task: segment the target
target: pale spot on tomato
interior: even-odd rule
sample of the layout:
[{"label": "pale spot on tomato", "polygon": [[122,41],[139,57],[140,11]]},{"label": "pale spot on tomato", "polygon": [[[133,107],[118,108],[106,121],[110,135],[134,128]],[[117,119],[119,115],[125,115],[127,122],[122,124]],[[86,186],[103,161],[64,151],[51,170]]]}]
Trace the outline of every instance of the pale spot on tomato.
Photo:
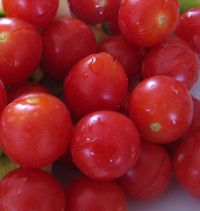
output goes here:
[{"label": "pale spot on tomato", "polygon": [[160,131],[161,127],[161,125],[157,122],[153,123],[150,125],[151,130],[155,132],[156,132]]},{"label": "pale spot on tomato", "polygon": [[[103,7],[107,4],[107,0],[100,0],[99,2],[99,6],[102,7]],[[97,7],[98,7],[98,6],[97,5]]]},{"label": "pale spot on tomato", "polygon": [[184,160],[184,155],[182,154],[181,153],[178,157],[178,162],[182,162],[180,161]]},{"label": "pale spot on tomato", "polygon": [[26,102],[31,104],[38,103],[39,102],[39,98],[37,97],[30,97],[32,98],[28,98],[27,97]]},{"label": "pale spot on tomato", "polygon": [[1,32],[0,35],[0,42],[6,42],[9,38],[9,33],[7,32]]},{"label": "pale spot on tomato", "polygon": [[167,19],[166,15],[163,14],[159,14],[156,18],[156,19],[158,26],[162,27],[167,24]]}]

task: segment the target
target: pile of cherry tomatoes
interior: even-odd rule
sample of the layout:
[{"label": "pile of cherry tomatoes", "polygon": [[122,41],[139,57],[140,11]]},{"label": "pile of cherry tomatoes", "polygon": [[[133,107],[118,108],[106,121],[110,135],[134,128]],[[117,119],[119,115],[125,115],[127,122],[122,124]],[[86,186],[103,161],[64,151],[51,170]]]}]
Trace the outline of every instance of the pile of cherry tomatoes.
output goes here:
[{"label": "pile of cherry tomatoes", "polygon": [[[166,190],[174,174],[179,184],[194,196],[200,198],[200,100],[193,97],[190,90],[198,82],[200,65],[198,56],[200,52],[200,3],[196,0],[190,2],[173,0],[37,0],[2,0],[4,15],[0,19],[0,146],[2,153],[0,160],[0,169],[5,175],[0,182],[0,211],[118,211],[127,211],[127,200],[149,200],[157,198]],[[44,167],[52,165],[52,173],[47,172]],[[60,164],[62,168],[58,174],[57,168]]]}]

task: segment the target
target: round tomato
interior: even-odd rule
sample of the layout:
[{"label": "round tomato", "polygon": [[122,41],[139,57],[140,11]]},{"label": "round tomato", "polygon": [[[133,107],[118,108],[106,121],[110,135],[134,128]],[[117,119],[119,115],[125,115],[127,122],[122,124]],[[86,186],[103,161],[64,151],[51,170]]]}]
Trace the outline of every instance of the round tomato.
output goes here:
[{"label": "round tomato", "polygon": [[189,44],[193,49],[193,50],[199,54],[200,52],[200,21],[199,23],[200,15],[200,8],[196,8],[188,10],[184,13],[182,13],[179,19],[179,21],[176,28],[176,32],[177,36],[185,40],[185,41],[189,43]]},{"label": "round tomato", "polygon": [[72,12],[79,18],[86,22],[86,23],[93,24],[101,23],[107,20],[109,20],[117,16],[118,8],[119,10],[120,0],[75,0],[69,0],[69,5]]},{"label": "round tomato", "polygon": [[0,187],[0,210],[3,211],[23,210],[29,211],[27,210],[48,211],[63,211],[65,208],[65,197],[63,189],[61,188],[59,184],[53,176],[43,171],[38,169],[21,168],[12,171],[5,176],[1,182]]},{"label": "round tomato", "polygon": [[200,133],[195,133],[186,139],[186,140],[179,144],[174,156],[173,163],[174,161],[174,168],[176,177],[180,184],[189,192],[194,196],[200,198],[200,173],[199,175],[200,169]]},{"label": "round tomato", "polygon": [[78,62],[70,71],[65,81],[64,88],[64,94],[67,105],[74,116],[81,117],[91,112],[99,110],[117,110],[120,106],[127,92],[128,82],[126,74],[124,69],[120,63],[116,60],[108,53],[102,52],[103,53],[93,54],[88,56]]},{"label": "round tomato", "polygon": [[5,11],[7,17],[16,17],[27,21],[33,24],[37,27],[44,27],[52,21],[56,15],[57,10],[58,6],[59,0],[36,0],[32,1],[28,0],[4,0],[2,1],[3,5],[3,8]]},{"label": "round tomato", "polygon": [[129,39],[132,43],[147,47],[155,45],[163,41],[172,33],[176,26],[179,15],[179,6],[177,0],[166,0],[168,1],[160,0],[141,0],[137,1],[123,0],[119,10],[119,26],[123,35]]},{"label": "round tomato", "polygon": [[131,118],[140,132],[142,136],[145,140],[153,142],[162,144],[172,142],[176,140],[182,136],[186,131],[191,123],[193,115],[193,105],[192,98],[186,86],[182,83],[173,78],[166,76],[159,75],[161,76],[154,76],[144,80],[138,84],[131,94],[129,109],[129,113]]},{"label": "round tomato", "polygon": [[143,61],[142,68],[142,73],[145,78],[155,75],[165,75],[170,76],[186,84],[190,89],[198,80],[198,76],[200,64],[197,54],[189,47],[187,43],[180,39],[176,37],[171,37],[159,45],[152,48]]},{"label": "round tomato", "polygon": [[69,143],[69,139],[71,135],[72,127],[71,119],[67,108],[59,99],[51,95],[43,93],[36,93],[22,96],[13,101],[5,107],[2,113],[0,121],[0,134],[2,147],[4,151],[9,158],[19,164],[26,167],[41,167],[50,164],[66,152]]},{"label": "round tomato", "polygon": [[96,181],[86,177],[82,176],[71,183],[69,187],[66,188],[66,210],[69,211],[76,211],[80,210],[95,211],[93,210],[100,211],[126,211],[127,209],[126,200],[125,196],[123,192],[118,185],[114,182],[110,182]]},{"label": "round tomato", "polygon": [[90,177],[94,179],[103,180],[111,180],[121,176],[130,168],[134,165],[138,158],[140,153],[140,138],[137,130],[131,120],[125,116],[119,113],[111,111],[100,111],[89,114],[81,119],[76,126],[74,130],[73,136],[71,142],[71,151],[73,160],[80,170],[85,174]]},{"label": "round tomato", "polygon": [[17,85],[22,83],[26,81],[40,63],[42,48],[41,36],[37,31],[35,27],[28,23],[20,19],[14,18],[1,18],[0,21],[0,77],[5,85]]},{"label": "round tomato", "polygon": [[168,186],[172,178],[172,167],[170,159],[165,149],[158,145],[150,143],[144,142],[143,141],[141,149],[141,155],[135,166],[128,170],[118,181],[120,185],[126,194],[133,200],[151,200],[156,198],[164,192]]},{"label": "round tomato", "polygon": [[94,35],[90,28],[83,22],[77,19],[68,17],[59,17],[52,22],[43,30],[42,34],[43,46],[42,67],[50,76],[56,79],[63,80],[67,74],[70,68],[81,59],[86,56],[92,53],[96,53],[96,40]]}]

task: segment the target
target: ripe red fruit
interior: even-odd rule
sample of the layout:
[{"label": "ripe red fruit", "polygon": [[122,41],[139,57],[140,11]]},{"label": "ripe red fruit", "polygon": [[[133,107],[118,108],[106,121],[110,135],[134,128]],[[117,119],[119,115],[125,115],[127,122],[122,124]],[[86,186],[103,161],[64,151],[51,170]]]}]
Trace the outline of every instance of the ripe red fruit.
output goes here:
[{"label": "ripe red fruit", "polygon": [[83,173],[90,177],[94,179],[101,180],[111,180],[117,178],[121,176],[130,168],[135,164],[140,154],[140,138],[137,130],[134,125],[129,118],[119,113],[111,111],[100,111],[89,114],[81,119],[76,126],[74,130],[73,136],[71,142],[71,149],[72,157],[74,162]]},{"label": "ripe red fruit", "polygon": [[88,56],[79,61],[70,71],[65,81],[64,88],[64,95],[66,103],[73,115],[79,118],[91,112],[101,110],[117,110],[120,106],[127,92],[128,82],[126,74],[124,69],[120,63],[110,55],[108,53],[102,52],[103,53],[93,54]]},{"label": "ripe red fruit", "polygon": [[19,164],[26,167],[36,167],[38,168],[50,164],[64,154],[68,148],[72,130],[72,124],[69,112],[65,105],[57,98],[51,95],[43,93],[37,93],[33,94],[28,94],[20,97],[13,101],[5,107],[1,115],[0,124],[0,132],[2,148],[9,158]]},{"label": "ripe red fruit", "polygon": [[29,211],[27,210],[48,211],[63,211],[65,208],[65,197],[63,189],[61,188],[59,184],[53,176],[41,170],[37,169],[20,168],[13,171],[9,173],[1,180],[0,187],[0,210],[3,211],[24,210]]},{"label": "ripe red fruit", "polygon": [[142,46],[149,47],[157,44],[165,40],[174,30],[176,26],[179,15],[179,5],[177,0],[170,0],[166,1],[162,0],[141,0],[137,1],[123,0],[119,10],[119,26],[122,33],[129,40],[134,44],[137,44]]},{"label": "ripe red fruit", "polygon": [[161,75],[157,76],[153,76],[144,80],[138,84],[131,94],[129,108],[129,114],[132,120],[140,132],[141,136],[146,140],[154,143],[158,143],[162,144],[172,142],[176,140],[182,136],[187,130],[192,121],[193,113],[193,104],[191,96],[186,86],[181,82],[173,78],[166,76]]},{"label": "ripe red fruit", "polygon": [[151,200],[156,198],[164,192],[168,186],[172,178],[172,168],[171,161],[165,149],[161,146],[152,143],[142,142],[141,155],[136,164],[123,175],[118,181],[124,192],[133,200]]}]

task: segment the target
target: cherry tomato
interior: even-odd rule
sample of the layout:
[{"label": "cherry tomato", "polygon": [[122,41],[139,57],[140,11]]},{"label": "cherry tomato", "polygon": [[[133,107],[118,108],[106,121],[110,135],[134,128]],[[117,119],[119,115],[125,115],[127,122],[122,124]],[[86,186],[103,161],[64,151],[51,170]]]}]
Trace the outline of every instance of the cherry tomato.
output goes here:
[{"label": "cherry tomato", "polygon": [[27,80],[32,73],[36,68],[40,62],[41,57],[42,47],[41,37],[34,26],[20,19],[14,18],[1,18],[0,21],[0,77],[5,85],[15,85],[20,84]]},{"label": "cherry tomato", "polygon": [[109,20],[117,16],[117,14],[120,4],[120,0],[75,0],[69,0],[69,5],[72,12],[79,18],[85,22],[90,24],[94,24],[101,23],[107,20]]},{"label": "cherry tomato", "polygon": [[81,117],[91,112],[99,110],[117,110],[120,106],[121,103],[127,92],[128,83],[125,71],[118,61],[116,60],[110,55],[108,53],[102,52],[103,53],[93,54],[88,56],[78,62],[71,70],[65,81],[64,88],[64,94],[67,105],[72,113],[77,117]]},{"label": "cherry tomato", "polygon": [[200,173],[199,175],[200,169],[200,133],[196,133],[186,139],[185,141],[180,144],[179,145],[174,156],[174,168],[176,177],[180,184],[188,191],[194,196],[200,198]]},{"label": "cherry tomato", "polygon": [[174,31],[179,15],[179,5],[177,0],[150,0],[152,1],[147,0],[133,1],[127,0],[123,0],[119,10],[119,26],[123,35],[129,40],[133,43],[146,47],[155,45],[163,41]]},{"label": "cherry tomato", "polygon": [[50,90],[46,87],[40,84],[41,83],[33,82],[29,82],[21,86],[14,89],[9,90],[8,92],[8,96],[9,102],[10,102],[19,97],[22,95],[26,94],[42,92],[49,94],[51,94]]},{"label": "cherry tomato", "polygon": [[43,46],[42,68],[51,76],[56,79],[64,80],[64,79],[68,72],[71,67],[81,59],[86,56],[96,51],[96,41],[95,37],[93,33],[87,25],[80,20],[68,17],[60,17],[55,20],[45,28],[46,29],[42,32]]},{"label": "cherry tomato", "polygon": [[26,168],[26,169],[21,168],[10,172],[5,176],[1,182],[0,187],[0,210],[3,211],[13,211],[13,210],[17,211],[22,210],[26,211],[30,210],[45,211],[63,211],[65,208],[65,197],[63,189],[61,188],[59,184],[53,176],[41,170],[37,169],[30,169]]},{"label": "cherry tomato", "polygon": [[138,76],[142,61],[143,57],[142,56],[142,49],[139,48],[139,47],[132,45],[121,35],[117,35],[113,36],[110,36],[102,41],[99,46],[99,48],[98,50],[103,52],[104,51],[110,54],[120,62],[123,66],[126,72],[130,82],[131,81],[132,81]]},{"label": "cherry tomato", "polygon": [[129,108],[129,113],[131,118],[136,125],[144,139],[151,142],[164,144],[165,143],[173,142],[182,136],[186,131],[191,123],[193,114],[193,104],[191,96],[187,88],[183,83],[176,80],[170,77],[161,75],[159,76],[153,76],[140,82],[133,91],[131,95],[130,103]]},{"label": "cherry tomato", "polygon": [[27,21],[39,28],[43,28],[44,27],[52,21],[56,15],[57,10],[58,6],[59,0],[36,0],[32,1],[28,0],[2,0],[3,6],[4,11],[6,12],[6,16],[9,17],[16,17]]},{"label": "cherry tomato", "polygon": [[190,89],[198,80],[199,66],[199,60],[197,54],[193,52],[193,50],[182,40],[176,37],[171,37],[159,45],[152,48],[143,61],[142,71],[144,78],[146,78],[155,75],[165,75],[170,76],[178,80],[184,82]]},{"label": "cherry tomato", "polygon": [[73,136],[71,142],[71,151],[73,160],[80,170],[85,174],[90,177],[94,179],[103,180],[111,180],[121,176],[130,168],[134,165],[138,158],[140,153],[140,138],[137,130],[131,120],[125,116],[119,113],[111,111],[100,111],[89,114],[81,119],[76,126],[74,130]]},{"label": "cherry tomato", "polygon": [[74,211],[83,210],[92,211],[96,210],[101,211],[125,211],[127,210],[126,199],[124,194],[120,187],[114,182],[110,182],[96,181],[89,178],[85,177],[82,176],[71,183],[69,187],[66,188],[66,210],[69,211]]},{"label": "cherry tomato", "polygon": [[195,51],[199,54],[200,52],[200,21],[199,23],[200,15],[200,8],[194,8],[196,9],[191,9],[184,13],[180,16],[179,21],[176,28],[176,35],[188,42],[189,44],[193,49]]},{"label": "cherry tomato", "polygon": [[165,191],[169,184],[172,178],[172,167],[170,159],[165,149],[158,145],[150,143],[143,142],[141,151],[141,155],[135,166],[128,170],[125,175],[118,179],[120,185],[126,194],[133,200],[147,200],[154,199],[161,195]]},{"label": "cherry tomato", "polygon": [[41,167],[50,164],[66,152],[71,134],[72,126],[71,119],[67,108],[59,99],[51,95],[43,93],[35,93],[21,96],[6,106],[2,112],[0,124],[0,131],[1,143],[4,151],[10,159],[23,166],[28,167]]}]

